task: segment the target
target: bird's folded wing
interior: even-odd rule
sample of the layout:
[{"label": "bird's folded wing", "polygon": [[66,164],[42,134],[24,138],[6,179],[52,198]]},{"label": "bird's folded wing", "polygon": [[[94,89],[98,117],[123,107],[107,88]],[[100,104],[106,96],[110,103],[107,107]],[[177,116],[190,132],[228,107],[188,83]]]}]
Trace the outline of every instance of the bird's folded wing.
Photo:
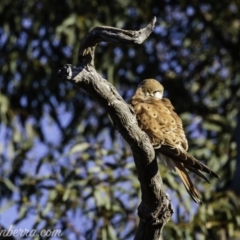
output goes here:
[{"label": "bird's folded wing", "polygon": [[189,154],[187,151],[188,145],[187,141],[182,125],[182,121],[175,112],[174,108],[169,100],[165,98],[161,99],[158,99],[154,97],[144,96],[143,95],[140,90],[136,94],[132,99],[132,104],[138,120],[140,128],[147,133],[153,146],[157,152],[161,153],[170,158],[175,162],[180,163],[189,170],[193,172],[207,181],[206,177],[200,172],[204,172],[212,175],[218,178],[220,177],[212,171],[212,170]]},{"label": "bird's folded wing", "polygon": [[136,113],[140,128],[147,133],[154,147],[160,146],[160,145],[164,144],[183,148],[187,151],[188,145],[187,140],[184,131],[182,127],[182,121],[174,111],[174,108],[171,103],[168,99],[159,99],[152,97],[144,97],[140,95],[135,95],[132,99],[132,104],[134,108],[135,113]]},{"label": "bird's folded wing", "polygon": [[[185,151],[181,150],[175,148],[170,146],[162,145],[161,147],[156,150],[169,157],[176,162],[181,162],[188,170],[192,171],[198,175],[198,176],[202,177],[202,173],[199,172],[199,171],[207,173],[215,177],[220,178],[216,173],[215,173],[208,167],[204,164],[199,161],[191,155]],[[205,180],[207,179],[203,177]]]}]

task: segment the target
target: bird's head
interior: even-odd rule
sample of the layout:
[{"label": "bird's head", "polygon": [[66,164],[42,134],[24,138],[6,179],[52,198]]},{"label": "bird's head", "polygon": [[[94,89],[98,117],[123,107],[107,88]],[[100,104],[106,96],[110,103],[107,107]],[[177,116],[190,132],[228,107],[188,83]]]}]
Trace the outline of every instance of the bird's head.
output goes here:
[{"label": "bird's head", "polygon": [[149,96],[159,98],[157,99],[162,99],[164,90],[163,86],[156,80],[154,79],[144,79],[138,86],[138,90],[140,87],[142,91],[145,96]]}]

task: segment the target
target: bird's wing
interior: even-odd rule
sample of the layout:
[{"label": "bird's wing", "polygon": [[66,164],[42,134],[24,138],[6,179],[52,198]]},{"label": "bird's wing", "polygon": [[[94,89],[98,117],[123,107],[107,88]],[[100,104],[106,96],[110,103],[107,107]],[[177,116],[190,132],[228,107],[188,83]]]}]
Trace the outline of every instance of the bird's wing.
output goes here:
[{"label": "bird's wing", "polygon": [[188,145],[187,140],[184,131],[182,127],[182,121],[174,111],[174,109],[171,103],[168,99],[158,99],[154,97],[146,97],[140,94],[142,93],[137,91],[136,95],[132,99],[132,104],[136,113],[140,128],[147,133],[154,147],[159,147],[162,145],[166,145],[177,148],[182,148],[187,151]]},{"label": "bird's wing", "polygon": [[186,151],[188,147],[187,141],[182,125],[182,121],[175,112],[173,107],[171,103],[168,99],[158,99],[154,97],[147,97],[142,94],[141,90],[138,90],[132,99],[132,104],[134,108],[140,128],[148,134],[150,140],[156,151],[161,153],[170,158],[175,162],[179,162],[183,164],[187,169],[195,173],[199,176],[206,180],[206,178],[200,171],[207,173],[219,178],[219,176],[212,171],[212,170],[192,156]]},{"label": "bird's wing", "polygon": [[170,158],[175,162],[179,162],[183,164],[187,169],[193,172],[200,177],[201,177],[208,182],[205,176],[201,173],[198,171],[204,172],[213,176],[217,178],[221,178],[208,167],[204,164],[199,161],[190,154],[183,150],[182,151],[178,149],[170,147],[171,146],[162,145],[161,148],[155,150],[160,153],[161,153]]}]

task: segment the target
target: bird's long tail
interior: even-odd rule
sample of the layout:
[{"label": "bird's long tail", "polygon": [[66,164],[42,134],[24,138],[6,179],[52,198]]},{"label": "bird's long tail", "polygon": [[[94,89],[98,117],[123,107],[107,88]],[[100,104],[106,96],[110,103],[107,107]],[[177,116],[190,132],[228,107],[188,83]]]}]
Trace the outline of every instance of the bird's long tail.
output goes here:
[{"label": "bird's long tail", "polygon": [[166,156],[159,159],[163,159],[169,169],[176,171],[177,171],[180,177],[183,182],[185,187],[189,194],[193,199],[196,203],[201,203],[200,197],[198,192],[194,186],[188,174],[187,170],[188,170],[196,174],[196,175],[209,182],[208,180],[203,173],[206,173],[211,175],[217,178],[221,178],[220,177],[204,164],[199,161],[183,149],[179,149],[165,145],[162,145],[160,148],[156,149],[157,154],[161,156]]},{"label": "bird's long tail", "polygon": [[174,162],[175,166],[178,173],[187,191],[192,198],[196,203],[201,203],[200,197],[198,192],[194,186],[188,174],[186,169],[182,163],[175,161]]}]

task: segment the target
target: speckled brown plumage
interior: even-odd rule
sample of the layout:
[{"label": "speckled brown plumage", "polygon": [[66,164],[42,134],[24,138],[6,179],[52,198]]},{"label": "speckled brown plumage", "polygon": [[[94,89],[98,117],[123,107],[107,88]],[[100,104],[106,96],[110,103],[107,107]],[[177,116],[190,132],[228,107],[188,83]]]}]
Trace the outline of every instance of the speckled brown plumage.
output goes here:
[{"label": "speckled brown plumage", "polygon": [[195,202],[200,203],[201,201],[198,192],[194,186],[187,172],[188,169],[207,181],[208,181],[203,172],[210,174],[216,177],[219,177],[213,171],[193,157],[187,152],[188,148],[188,143],[182,126],[182,122],[176,113],[169,99],[162,98],[164,87],[157,81],[153,79],[147,79],[141,82],[135,94],[132,98],[131,103],[134,108],[137,118],[139,126],[148,135],[157,155],[162,154],[167,166],[173,170],[177,171],[183,182],[186,189]]}]

